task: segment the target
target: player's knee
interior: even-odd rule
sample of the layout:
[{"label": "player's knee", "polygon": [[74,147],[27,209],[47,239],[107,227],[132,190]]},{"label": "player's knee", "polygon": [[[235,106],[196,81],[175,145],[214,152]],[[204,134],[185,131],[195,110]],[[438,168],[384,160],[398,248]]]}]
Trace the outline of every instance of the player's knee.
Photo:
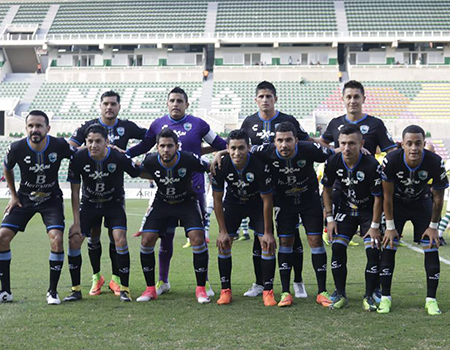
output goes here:
[{"label": "player's knee", "polygon": [[323,246],[323,242],[322,235],[308,235],[308,242],[311,248],[316,248],[321,247]]},{"label": "player's knee", "polygon": [[49,235],[50,237],[50,241],[51,247],[53,251],[62,251],[63,249],[63,235],[62,233],[63,232]]},{"label": "player's knee", "polygon": [[91,230],[91,237],[99,237],[101,234],[101,227],[93,227]]},{"label": "player's knee", "polygon": [[14,236],[14,232],[10,230],[5,228],[1,228],[0,231],[0,249],[2,250],[9,249],[9,245],[11,241]]},{"label": "player's knee", "polygon": [[188,235],[192,246],[198,246],[203,244],[204,242],[204,232],[199,230],[193,230],[188,233]]},{"label": "player's knee", "polygon": [[280,246],[289,247],[293,247],[294,242],[294,238],[293,236],[291,237],[281,237],[280,240]]},{"label": "player's knee", "polygon": [[154,247],[155,244],[158,237],[159,236],[155,233],[144,232],[142,235],[141,244],[142,246],[147,247]]},{"label": "player's knee", "polygon": [[125,232],[124,234],[118,235],[120,236],[115,236],[114,242],[115,242],[116,247],[125,247],[127,244],[127,240]]}]

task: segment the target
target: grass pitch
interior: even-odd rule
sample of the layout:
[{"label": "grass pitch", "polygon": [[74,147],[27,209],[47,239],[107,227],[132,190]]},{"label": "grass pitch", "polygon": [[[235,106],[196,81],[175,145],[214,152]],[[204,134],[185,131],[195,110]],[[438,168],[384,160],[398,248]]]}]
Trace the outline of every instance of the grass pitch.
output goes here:
[{"label": "grass pitch", "polygon": [[[450,266],[441,262],[441,278],[438,294],[439,304],[444,313],[438,317],[429,317],[424,310],[426,289],[423,255],[404,247],[398,250],[392,291],[393,307],[390,315],[363,312],[362,299],[364,292],[364,269],[366,260],[362,240],[358,238],[359,246],[348,249],[348,276],[347,291],[350,305],[347,309],[331,311],[315,304],[316,285],[309,248],[303,233],[304,255],[304,279],[309,297],[299,300],[290,308],[264,307],[261,298],[246,298],[242,295],[254,281],[251,255],[252,241],[236,242],[233,247],[233,303],[227,306],[219,306],[215,303],[220,287],[215,241],[217,226],[213,218],[211,233],[209,274],[211,283],[216,293],[211,304],[199,305],[195,298],[195,278],[192,265],[191,249],[181,249],[185,241],[183,230],[177,230],[170,276],[172,291],[149,303],[122,303],[106,287],[100,296],[92,297],[88,295],[91,273],[86,244],[83,245],[82,291],[84,299],[80,302],[63,304],[59,306],[47,306],[45,296],[48,285],[48,266],[49,244],[40,216],[35,216],[24,233],[20,232],[12,242],[12,261],[11,274],[14,303],[0,305],[0,349],[246,349],[408,349],[450,349],[449,327],[450,323]],[[131,237],[138,228],[147,204],[145,200],[129,200],[127,204],[131,269],[130,284],[133,300],[146,288],[139,260],[139,239]],[[103,232],[102,242],[103,246],[102,270],[108,282],[111,274],[107,235]],[[66,259],[59,287],[60,299],[69,294],[71,283]],[[450,261],[450,245],[440,248],[440,255]],[[70,205],[66,200],[66,220],[68,228],[72,222]],[[327,282],[329,292],[335,290],[330,269]],[[404,241],[412,243],[411,229],[408,225]],[[275,291],[278,300],[280,291],[279,276],[277,271]],[[0,207],[4,208],[7,200],[0,200]],[[327,246],[328,262],[332,251]],[[67,229],[64,243],[67,251]]]}]

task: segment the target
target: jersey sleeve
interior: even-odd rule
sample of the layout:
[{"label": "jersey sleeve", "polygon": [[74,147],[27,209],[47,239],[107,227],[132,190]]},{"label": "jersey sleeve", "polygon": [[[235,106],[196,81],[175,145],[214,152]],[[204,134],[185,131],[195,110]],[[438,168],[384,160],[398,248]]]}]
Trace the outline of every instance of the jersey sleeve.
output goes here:
[{"label": "jersey sleeve", "polygon": [[139,127],[136,123],[129,121],[129,127],[128,127],[130,131],[130,138],[132,139],[143,140],[146,135],[147,131],[147,129]]},{"label": "jersey sleeve", "polygon": [[273,144],[269,143],[264,143],[261,145],[256,145],[252,146],[250,152],[254,155],[259,159],[264,161],[264,160],[270,152],[275,146]]},{"label": "jersey sleeve", "polygon": [[369,171],[370,181],[370,190],[372,195],[378,197],[382,195],[382,182],[381,178],[382,168],[380,164],[379,165],[377,160],[373,165],[370,172]]},{"label": "jersey sleeve", "polygon": [[209,164],[205,161],[203,160],[195,154],[193,153],[187,153],[188,155],[192,160],[191,162],[192,166],[192,171],[200,173],[209,171],[208,170]]},{"label": "jersey sleeve", "polygon": [[60,151],[61,153],[61,157],[64,158],[71,159],[73,156],[77,151],[77,149],[66,142],[65,139],[61,138],[60,141],[61,147]]},{"label": "jersey sleeve", "polygon": [[389,157],[389,153],[383,160],[382,167],[382,171],[381,176],[383,181],[389,182],[393,182],[395,179],[395,171],[393,163],[389,160],[392,160],[392,157]]},{"label": "jersey sleeve", "polygon": [[268,194],[272,192],[273,190],[272,179],[269,166],[268,164],[261,164],[260,170],[259,173],[259,186],[260,194]]},{"label": "jersey sleeve", "polygon": [[323,177],[321,181],[324,187],[328,188],[333,187],[336,178],[334,161],[333,163],[330,158],[325,163],[324,169],[323,172]]},{"label": "jersey sleeve", "polygon": [[388,149],[396,147],[396,145],[391,135],[388,131],[384,123],[380,120],[380,124],[378,128],[377,129],[377,134],[378,138],[379,146],[382,152],[386,151]]},{"label": "jersey sleeve", "polygon": [[12,170],[17,163],[17,161],[13,145],[15,144],[11,143],[9,147],[5,156],[4,161],[4,165],[8,170]]},{"label": "jersey sleeve", "polygon": [[70,138],[69,141],[73,141],[74,142],[80,146],[84,144],[85,142],[85,133],[88,126],[87,123],[83,123],[81,126],[76,129]]},{"label": "jersey sleeve", "polygon": [[213,175],[211,181],[211,186],[213,191],[218,192],[223,192],[225,189],[225,170],[223,169],[218,169],[218,166],[216,166],[216,175]]},{"label": "jersey sleeve", "polygon": [[141,168],[137,166],[135,162],[128,156],[123,154],[120,154],[121,162],[123,170],[127,173],[133,178],[137,177],[141,174],[142,170]]},{"label": "jersey sleeve", "polygon": [[312,156],[312,160],[315,162],[321,162],[319,163],[325,162],[328,158],[334,154],[335,154],[333,150],[329,148],[323,146],[318,143],[306,143],[311,146],[310,147],[311,151],[310,155]]},{"label": "jersey sleeve", "polygon": [[67,181],[76,184],[80,184],[81,182],[81,168],[80,164],[76,164],[78,163],[76,159],[72,159],[70,162],[68,170],[68,176]]},{"label": "jersey sleeve", "polygon": [[207,124],[204,120],[200,120],[199,122],[200,132],[203,140],[209,144],[212,147],[217,150],[222,150],[226,148],[226,142],[211,129],[208,123]]},{"label": "jersey sleeve", "polygon": [[[332,125],[333,123],[333,119],[328,125],[325,131],[321,136],[321,138],[330,143],[335,141],[334,140],[331,130],[332,130],[334,126]],[[336,148],[336,145],[335,146]]]},{"label": "jersey sleeve", "polygon": [[309,135],[303,128],[300,124],[298,120],[294,117],[292,119],[292,123],[293,123],[295,127],[297,132],[297,136],[298,140],[304,141],[309,139]]},{"label": "jersey sleeve", "polygon": [[148,154],[147,154],[141,164],[141,172],[145,172],[151,174],[152,172],[152,167],[150,159],[151,159],[151,153],[150,153]]},{"label": "jersey sleeve", "polygon": [[156,137],[157,133],[155,132],[154,127],[153,128],[154,122],[146,132],[144,137],[140,143],[133,147],[127,150],[126,154],[130,156],[131,157],[135,157],[139,155],[143,154],[149,151],[156,143]]},{"label": "jersey sleeve", "polygon": [[433,181],[432,188],[435,190],[440,190],[445,189],[449,187],[449,183],[446,172],[444,160],[440,159],[440,163],[438,163],[439,159],[435,162],[437,163],[435,168],[436,170],[433,174]]}]

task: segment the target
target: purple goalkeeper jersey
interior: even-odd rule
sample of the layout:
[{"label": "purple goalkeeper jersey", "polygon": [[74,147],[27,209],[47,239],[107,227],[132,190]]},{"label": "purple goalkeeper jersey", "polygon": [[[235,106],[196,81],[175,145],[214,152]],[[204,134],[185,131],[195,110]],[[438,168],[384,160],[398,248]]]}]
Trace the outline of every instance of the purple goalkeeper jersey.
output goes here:
[{"label": "purple goalkeeper jersey", "polygon": [[[127,153],[131,158],[147,152],[156,144],[156,136],[163,128],[168,128],[174,131],[177,135],[179,139],[180,150],[191,152],[201,157],[201,146],[203,140],[217,150],[222,150],[226,148],[226,142],[213,131],[205,121],[197,117],[190,115],[185,115],[182,119],[178,120],[172,119],[168,114],[154,120],[147,131],[143,140],[137,145],[127,150]],[[204,178],[204,174],[194,173],[192,179],[193,188],[196,193],[205,193]]]}]

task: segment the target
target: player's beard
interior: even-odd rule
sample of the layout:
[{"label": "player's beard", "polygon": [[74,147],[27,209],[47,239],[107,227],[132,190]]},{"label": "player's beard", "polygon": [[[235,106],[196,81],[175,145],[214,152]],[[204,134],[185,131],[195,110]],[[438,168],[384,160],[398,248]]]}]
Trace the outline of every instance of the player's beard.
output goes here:
[{"label": "player's beard", "polygon": [[161,157],[164,163],[169,163],[175,158],[176,154],[175,152],[171,157],[167,160],[162,157]]},{"label": "player's beard", "polygon": [[[45,135],[44,136],[39,133],[35,133],[31,134],[29,138],[32,143],[37,144],[39,143],[44,139]],[[39,136],[39,138],[37,139],[33,139],[33,136]]]}]

